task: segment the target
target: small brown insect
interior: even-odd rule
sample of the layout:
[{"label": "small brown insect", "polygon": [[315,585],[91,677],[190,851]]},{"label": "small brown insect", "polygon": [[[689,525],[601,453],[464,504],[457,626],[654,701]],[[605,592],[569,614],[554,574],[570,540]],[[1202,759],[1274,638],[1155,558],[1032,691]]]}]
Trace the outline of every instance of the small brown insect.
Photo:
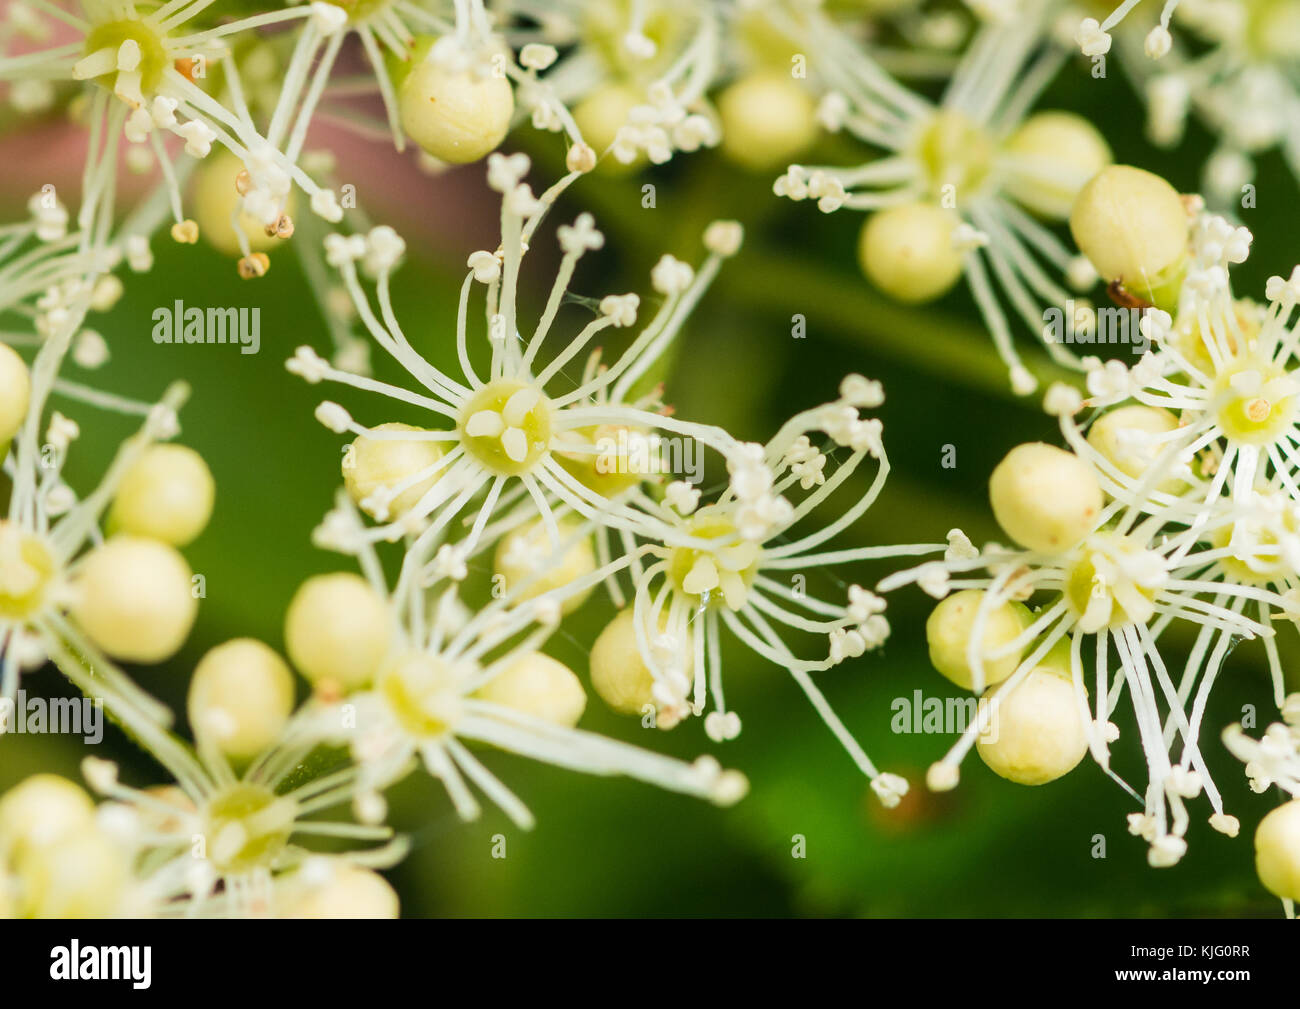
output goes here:
[{"label": "small brown insect", "polygon": [[1110,282],[1107,287],[1107,294],[1116,305],[1125,308],[1145,310],[1154,307],[1152,303],[1127,290],[1121,280],[1117,279]]}]

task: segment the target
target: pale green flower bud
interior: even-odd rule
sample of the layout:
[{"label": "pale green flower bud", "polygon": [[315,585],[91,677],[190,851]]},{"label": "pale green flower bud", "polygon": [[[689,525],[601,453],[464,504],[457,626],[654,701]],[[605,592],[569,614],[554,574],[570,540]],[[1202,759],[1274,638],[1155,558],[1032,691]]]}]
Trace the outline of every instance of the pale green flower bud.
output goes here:
[{"label": "pale green flower bud", "polygon": [[537,652],[530,652],[519,656],[475,693],[479,698],[517,710],[554,724],[571,728],[576,725],[585,709],[586,695],[580,680],[570,669],[555,659]]},{"label": "pale green flower bud", "polygon": [[300,898],[292,902],[280,917],[310,919],[396,919],[399,915],[399,897],[385,878],[372,870],[344,862],[331,868],[330,878],[322,884],[309,888]]},{"label": "pale green flower bud", "polygon": [[26,364],[20,356],[6,344],[0,343],[0,449],[15,436],[25,420],[30,397],[30,375]]},{"label": "pale green flower bud", "polygon": [[490,74],[478,76],[465,72],[450,72],[427,58],[412,68],[400,86],[398,100],[401,125],[408,136],[430,155],[450,164],[462,164],[477,161],[496,149],[508,131],[514,108],[513,91],[507,78]]},{"label": "pale green flower bud", "polygon": [[722,123],[722,151],[734,162],[753,171],[767,171],[794,161],[818,136],[815,104],[810,92],[785,70],[751,72],[729,86],[718,98],[718,109]]},{"label": "pale green flower bud", "polygon": [[1079,248],[1106,281],[1119,282],[1129,291],[1169,311],[1173,308],[1184,267],[1188,244],[1189,216],[1178,193],[1160,176],[1129,166],[1115,165],[1104,169],[1082,188],[1070,214],[1070,229]]},{"label": "pale green flower bud", "polygon": [[1261,882],[1267,890],[1282,899],[1300,900],[1300,799],[1293,799],[1268,813],[1261,821],[1255,835],[1256,868]]},{"label": "pale green flower bud", "polygon": [[348,691],[362,687],[372,681],[388,653],[392,635],[392,618],[386,599],[363,578],[353,573],[333,573],[308,578],[296,592],[287,611],[285,625],[285,645],[290,658],[303,675],[316,686],[328,685]]},{"label": "pale green flower bud", "polygon": [[[343,458],[341,466],[345,486],[354,503],[373,516],[378,510],[370,496],[396,487],[407,479],[437,463],[443,453],[438,442],[419,438],[401,439],[370,438],[363,435],[356,438]],[[386,505],[389,518],[399,517],[413,507],[433,485],[440,474],[436,473],[398,493]],[[373,428],[375,432],[403,432],[419,433],[425,429],[402,423],[384,423]]]},{"label": "pale green flower bud", "polygon": [[1014,157],[1006,189],[1017,201],[1042,216],[1056,220],[1067,218],[1078,195],[1085,184],[1112,161],[1111,151],[1101,134],[1083,117],[1067,112],[1049,111],[1035,114],[1026,119],[1005,143],[1004,151]]},{"label": "pale green flower bud", "polygon": [[[973,687],[973,672],[968,659],[968,646],[974,632],[974,623],[980,606],[987,594],[984,590],[970,589],[953,593],[941,601],[932,612],[926,623],[926,635],[931,662],[940,673],[957,685],[969,689]],[[1013,673],[1022,658],[1022,649],[1015,649],[995,659],[994,654],[1017,638],[1026,627],[1027,609],[1020,604],[1005,602],[991,608],[987,615],[979,653],[983,659],[983,677],[986,686],[1001,682]]]},{"label": "pale green flower bud", "polygon": [[953,229],[959,221],[953,213],[932,204],[918,202],[882,210],[870,216],[864,225],[859,242],[859,259],[863,270],[872,283],[889,296],[906,303],[926,302],[939,297],[953,287],[962,274],[962,256],[953,244]]},{"label": "pale green flower bud", "polygon": [[274,743],[288,721],[294,702],[293,678],[288,666],[274,650],[257,640],[244,638],[230,641],[211,649],[198,663],[190,683],[187,704],[188,717],[197,736],[211,742],[227,755],[238,758],[250,758]]},{"label": "pale green flower bud", "polygon": [[[526,582],[528,586],[515,597],[521,601],[535,598],[545,593],[561,589],[594,572],[598,566],[590,536],[583,536],[572,540],[578,522],[560,521],[558,530],[563,553],[557,557],[552,553],[553,545],[543,520],[538,519],[512,530],[500,540],[495,553],[494,572],[504,578],[507,591]],[[594,589],[594,585],[587,589],[568,596],[561,604],[561,612],[567,615],[580,607]]]},{"label": "pale green flower bud", "polygon": [[83,629],[97,645],[112,657],[133,662],[159,662],[173,655],[181,647],[197,616],[198,601],[193,592],[191,568],[173,547],[155,540],[119,534],[88,554],[76,574],[73,613]]},{"label": "pale green flower bud", "polygon": [[215,486],[211,472],[201,456],[191,448],[171,444],[152,446],[133,462],[120,483],[109,516],[109,526],[113,530],[151,538],[179,547],[189,544],[204,530],[212,514],[215,492]]},{"label": "pale green flower bud", "polygon": [[1060,778],[1078,765],[1088,750],[1084,718],[1079,708],[1072,683],[1054,670],[1040,667],[1034,670],[1012,690],[1001,696],[989,730],[977,742],[978,753],[988,767],[1003,778],[1025,785],[1040,785]]},{"label": "pale green flower bud", "polygon": [[[1168,446],[1167,441],[1156,441],[1154,437],[1174,431],[1178,426],[1178,418],[1168,410],[1137,404],[1112,409],[1092,423],[1087,438],[1088,443],[1125,475],[1135,480],[1140,479]],[[1178,493],[1186,484],[1174,476],[1158,482],[1155,489],[1169,493]]]},{"label": "pale green flower bud", "polygon": [[996,467],[990,479],[990,500],[997,522],[1015,542],[1028,549],[1049,553],[1059,553],[1075,545],[1094,528],[1103,506],[1103,494],[1096,475],[1088,465],[1070,452],[1042,443],[1027,443],[1015,447]]}]

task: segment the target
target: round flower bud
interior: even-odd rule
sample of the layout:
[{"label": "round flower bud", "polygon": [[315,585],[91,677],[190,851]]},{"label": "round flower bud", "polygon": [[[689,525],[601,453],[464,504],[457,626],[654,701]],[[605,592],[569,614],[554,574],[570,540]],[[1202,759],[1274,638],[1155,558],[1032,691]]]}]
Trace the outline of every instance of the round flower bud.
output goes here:
[{"label": "round flower bud", "polygon": [[118,488],[108,519],[110,529],[159,540],[180,548],[192,542],[205,528],[212,514],[215,490],[212,474],[200,455],[187,446],[167,444],[151,446],[128,468]]},{"label": "round flower bud", "polygon": [[722,151],[734,162],[751,171],[768,171],[791,162],[813,143],[817,135],[816,105],[810,93],[786,71],[751,72],[726,88],[718,98],[718,109],[722,123]]},{"label": "round flower bud", "polygon": [[0,449],[14,437],[25,420],[30,399],[30,373],[24,360],[7,344],[0,343]]},{"label": "round flower bud", "polygon": [[555,724],[572,728],[579,721],[586,705],[585,691],[577,675],[560,662],[542,653],[528,652],[519,656],[476,692],[478,698],[511,708]]},{"label": "round flower bud", "polygon": [[931,204],[916,202],[878,211],[868,218],[861,233],[859,244],[859,261],[867,277],[883,292],[901,302],[918,303],[938,298],[952,288],[962,274],[962,255],[954,246],[952,234],[956,219],[950,212]]},{"label": "round flower bud", "polygon": [[[628,607],[619,612],[602,631],[593,644],[590,656],[590,674],[593,688],[609,707],[622,714],[642,714],[646,706],[658,707],[653,697],[654,678],[642,659],[638,648],[632,607]],[[687,674],[693,667],[691,656],[687,656]]]},{"label": "round flower bud", "polygon": [[658,474],[662,467],[649,432],[644,428],[622,424],[608,423],[567,430],[566,441],[583,445],[583,451],[556,451],[553,458],[584,486],[601,496],[612,499]]},{"label": "round flower bud", "polygon": [[21,858],[27,851],[47,847],[80,833],[93,826],[95,807],[89,795],[72,781],[53,774],[41,773],[27,778],[0,797],[0,850],[7,852],[10,858]]},{"label": "round flower bud", "polygon": [[76,599],[72,611],[85,633],[110,656],[131,662],[160,662],[180,649],[197,616],[198,602],[192,591],[192,572],[185,560],[173,547],[155,540],[120,534],[88,553],[75,575]]},{"label": "round flower bud", "polygon": [[[606,152],[616,139],[620,128],[627,124],[633,107],[646,104],[648,100],[644,92],[626,84],[606,84],[595,89],[573,108],[572,114],[584,140],[598,156]],[[598,172],[609,175],[620,175],[632,172],[645,165],[646,157],[642,151],[630,162],[625,164],[612,155],[602,158],[597,167]]]},{"label": "round flower bud", "polygon": [[20,890],[19,914],[25,917],[53,919],[111,918],[118,909],[128,880],[128,866],[126,854],[119,845],[101,831],[91,828],[54,844],[33,849],[17,865]]},{"label": "round flower bud", "polygon": [[[984,590],[969,589],[950,594],[935,607],[926,623],[926,635],[931,662],[940,673],[959,686],[969,689],[973,687],[973,672],[967,658],[967,649],[973,633],[973,626],[979,608],[987,594]],[[1027,610],[1020,604],[1005,602],[989,610],[982,638],[983,673],[985,686],[1001,682],[1013,673],[1023,655],[1023,649],[1017,649],[994,659],[993,654],[1016,639],[1025,628]]]},{"label": "round flower bud", "polygon": [[1255,853],[1257,873],[1263,886],[1276,896],[1283,899],[1300,900],[1300,799],[1293,799],[1270,812],[1261,820],[1255,835]]},{"label": "round flower bud", "polygon": [[292,903],[282,916],[289,918],[316,919],[396,919],[399,915],[399,897],[392,887],[378,872],[344,862],[332,866],[329,879],[319,885],[310,887],[303,896]]},{"label": "round flower bud", "polygon": [[994,514],[1000,526],[1015,542],[1028,549],[1049,553],[1060,553],[1077,543],[1093,529],[1101,512],[1104,498],[1097,477],[1088,465],[1070,452],[1042,443],[1026,443],[1016,447],[997,465],[990,479],[990,499]]},{"label": "round flower bud", "polygon": [[514,110],[513,92],[508,79],[490,74],[481,77],[465,72],[451,72],[428,58],[411,68],[398,92],[398,105],[401,124],[406,134],[428,154],[450,164],[465,164],[481,159],[497,147],[508,131]]},{"label": "round flower bud", "polygon": [[[1087,437],[1088,443],[1125,475],[1135,480],[1141,479],[1155,461],[1168,446],[1168,442],[1156,440],[1158,436],[1174,431],[1178,426],[1178,418],[1168,410],[1138,404],[1118,408],[1105,413],[1092,424]],[[1156,489],[1174,495],[1184,488],[1185,483],[1174,476],[1157,483]]]},{"label": "round flower bud", "polygon": [[188,718],[197,736],[216,745],[225,754],[238,758],[253,757],[274,743],[288,721],[294,701],[293,679],[289,667],[274,650],[256,639],[243,638],[230,641],[211,649],[198,663],[190,683],[187,702]]},{"label": "round flower bud", "polygon": [[[407,479],[437,463],[443,453],[440,443],[434,440],[369,438],[363,435],[355,439],[343,457],[342,472],[346,489],[358,506],[373,516],[377,510],[367,499],[377,491],[395,487]],[[435,474],[400,492],[388,505],[389,518],[399,517],[413,507],[433,485],[440,474]],[[376,426],[375,431],[421,432],[425,429],[402,423],[386,423]]]},{"label": "round flower bud", "polygon": [[1100,133],[1083,117],[1067,112],[1049,111],[1038,113],[1027,118],[1005,143],[1004,151],[1009,155],[1010,176],[1006,188],[1016,200],[1036,213],[1054,220],[1066,220],[1081,188],[1112,161],[1111,151]]},{"label": "round flower bud", "polygon": [[1129,291],[1171,310],[1188,246],[1188,215],[1179,194],[1163,178],[1130,166],[1115,165],[1102,170],[1082,188],[1070,213],[1070,227],[1077,246],[1106,281],[1120,281]]},{"label": "round flower bud", "polygon": [[[199,234],[216,250],[229,257],[241,257],[243,253],[232,219],[241,198],[237,181],[246,168],[239,158],[224,148],[214,148],[210,155],[201,161],[195,171],[194,190],[195,219]],[[239,227],[245,235],[251,252],[267,252],[280,241],[274,234],[268,234],[265,223],[241,209],[238,214]],[[294,197],[291,191],[285,202],[284,213],[293,214]]]},{"label": "round flower bud", "polygon": [[988,729],[977,742],[978,753],[986,765],[1001,777],[1025,785],[1044,784],[1061,777],[1078,765],[1088,750],[1085,724],[1071,682],[1052,670],[1037,668],[1001,698]]},{"label": "round flower bud", "polygon": [[288,608],[285,625],[285,641],[289,658],[312,684],[332,683],[347,691],[358,689],[371,682],[388,653],[392,631],[392,619],[386,599],[361,576],[351,573],[332,573],[309,578],[299,587]]},{"label": "round flower bud", "polygon": [[[495,555],[493,571],[504,579],[506,591],[533,579],[516,597],[521,601],[535,598],[545,593],[565,587],[596,570],[597,561],[590,537],[585,535],[573,541],[574,532],[578,527],[577,521],[560,521],[559,526],[560,548],[564,552],[558,557],[552,552],[553,546],[544,521],[538,519],[513,530],[500,540]],[[562,614],[573,613],[590,595],[596,586],[592,586],[565,599],[561,604]]]}]

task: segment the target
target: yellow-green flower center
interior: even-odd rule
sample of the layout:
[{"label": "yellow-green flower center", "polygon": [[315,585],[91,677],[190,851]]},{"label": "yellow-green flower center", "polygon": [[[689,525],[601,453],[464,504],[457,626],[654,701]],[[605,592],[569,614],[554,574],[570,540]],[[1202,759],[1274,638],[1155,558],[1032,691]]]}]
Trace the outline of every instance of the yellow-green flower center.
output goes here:
[{"label": "yellow-green flower center", "polygon": [[[126,19],[109,22],[93,27],[86,36],[84,55],[89,56],[104,49],[111,49],[115,54],[126,41],[133,41],[138,44],[141,55],[138,70],[141,76],[141,91],[147,95],[157,90],[168,63],[167,51],[162,37],[142,21]],[[116,70],[96,77],[97,82],[109,88],[113,87],[116,76]]]},{"label": "yellow-green flower center", "polygon": [[243,783],[226,786],[208,801],[203,814],[206,850],[207,856],[222,873],[236,873],[271,867],[288,843],[297,814],[297,804],[290,798],[278,796],[265,786]]},{"label": "yellow-green flower center", "polygon": [[609,2],[584,5],[582,35],[585,44],[619,76],[632,79],[647,80],[655,78],[669,68],[692,28],[692,6],[685,0],[661,0],[645,5],[641,33],[655,45],[654,55],[642,59],[627,50],[625,40],[629,30],[634,3],[630,0],[613,0]]},{"label": "yellow-green flower center", "polygon": [[1295,383],[1281,367],[1252,355],[1236,361],[1222,369],[1216,379],[1213,402],[1217,420],[1229,439],[1254,445],[1270,444],[1282,438],[1295,421]]},{"label": "yellow-green flower center", "polygon": [[46,603],[48,591],[54,579],[57,567],[53,554],[43,540],[22,530],[12,522],[0,521],[0,617],[11,620],[25,621],[35,615]]},{"label": "yellow-green flower center", "polygon": [[922,163],[932,198],[942,200],[950,196],[958,202],[974,195],[987,179],[992,166],[995,151],[993,142],[986,132],[961,112],[944,110],[937,113],[921,132],[914,147],[914,156]]},{"label": "yellow-green flower center", "polygon": [[1075,552],[1074,560],[1067,565],[1064,592],[1065,600],[1085,633],[1147,621],[1153,613],[1155,597],[1167,578],[1163,559],[1136,540],[1110,532],[1099,532],[1088,537]]},{"label": "yellow-green flower center", "polygon": [[[1209,538],[1214,547],[1221,549],[1231,547],[1234,552],[1221,560],[1232,578],[1245,582],[1265,584],[1285,579],[1292,569],[1281,551],[1282,536],[1294,537],[1300,533],[1300,519],[1295,506],[1285,500],[1272,522],[1244,519],[1215,530]],[[1238,542],[1232,542],[1235,534]]]},{"label": "yellow-green flower center", "polygon": [[703,510],[689,522],[687,530],[691,536],[701,539],[718,541],[719,546],[705,548],[675,547],[671,549],[668,560],[668,575],[678,590],[699,600],[700,606],[725,606],[736,611],[746,604],[749,588],[758,572],[761,550],[760,545],[737,538],[735,525],[727,518]]},{"label": "yellow-green flower center", "polygon": [[462,714],[463,704],[455,671],[446,663],[431,656],[413,653],[397,662],[378,678],[376,688],[401,726],[412,735],[423,738],[440,737],[451,731]]},{"label": "yellow-green flower center", "polygon": [[501,475],[518,476],[531,470],[550,450],[553,428],[553,409],[549,401],[537,387],[512,379],[497,379],[480,388],[468,401],[462,411],[458,425],[461,443],[469,454],[489,469]]}]

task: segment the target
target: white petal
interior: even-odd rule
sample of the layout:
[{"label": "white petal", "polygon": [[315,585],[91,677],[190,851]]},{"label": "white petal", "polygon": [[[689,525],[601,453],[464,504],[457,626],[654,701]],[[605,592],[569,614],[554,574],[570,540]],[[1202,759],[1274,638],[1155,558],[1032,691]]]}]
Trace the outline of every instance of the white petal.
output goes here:
[{"label": "white petal", "polygon": [[500,414],[491,410],[481,410],[470,417],[465,428],[466,434],[472,437],[494,437],[501,434],[506,426]]},{"label": "white petal", "polygon": [[528,443],[527,435],[522,429],[515,427],[509,427],[501,437],[501,441],[507,455],[513,462],[523,462],[527,455]]},{"label": "white petal", "polygon": [[541,397],[539,392],[536,388],[527,387],[518,391],[511,396],[503,408],[502,414],[506,423],[512,426],[518,426],[522,424],[531,410],[536,406]]},{"label": "white petal", "polygon": [[683,589],[687,592],[693,594],[700,594],[718,587],[720,581],[718,571],[712,560],[707,557],[700,557],[695,563],[683,581]]}]

